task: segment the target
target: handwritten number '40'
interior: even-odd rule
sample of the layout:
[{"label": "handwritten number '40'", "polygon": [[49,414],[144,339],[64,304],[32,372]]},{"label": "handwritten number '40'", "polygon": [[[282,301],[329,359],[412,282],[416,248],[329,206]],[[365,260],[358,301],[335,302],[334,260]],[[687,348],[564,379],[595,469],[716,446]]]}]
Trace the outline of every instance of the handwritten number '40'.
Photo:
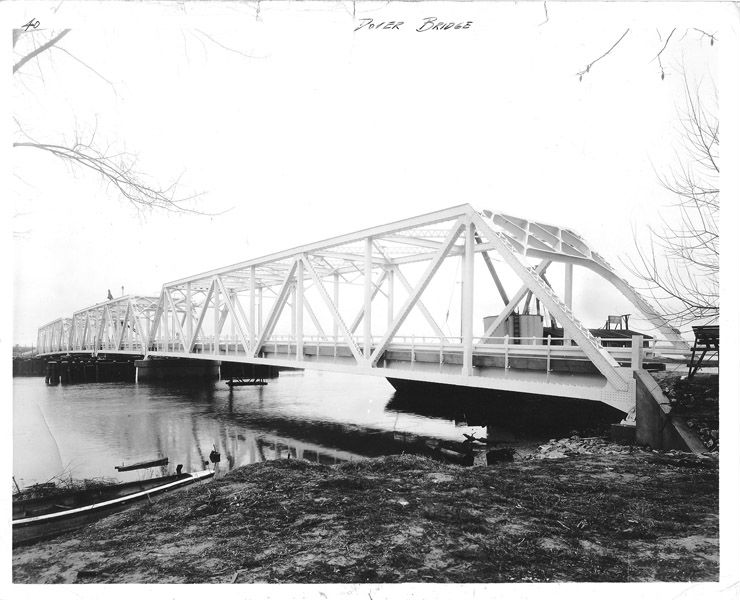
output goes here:
[{"label": "handwritten number '40'", "polygon": [[23,28],[24,26],[26,33],[30,27],[31,28],[35,29],[39,27],[41,21],[32,19],[31,19],[28,23],[22,26]]}]

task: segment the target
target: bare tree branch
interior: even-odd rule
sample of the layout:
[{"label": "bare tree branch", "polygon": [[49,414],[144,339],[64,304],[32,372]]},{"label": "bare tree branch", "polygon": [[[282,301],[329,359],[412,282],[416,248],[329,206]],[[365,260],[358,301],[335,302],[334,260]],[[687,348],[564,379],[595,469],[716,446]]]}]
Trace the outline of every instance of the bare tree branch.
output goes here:
[{"label": "bare tree branch", "polygon": [[123,197],[140,209],[158,209],[199,214],[211,214],[189,208],[183,204],[201,195],[197,194],[183,198],[177,198],[176,193],[178,181],[166,188],[154,187],[143,182],[140,174],[135,171],[136,162],[134,158],[126,154],[107,155],[88,144],[76,139],[73,145],[65,145],[34,142],[15,142],[12,147],[21,148],[32,148],[50,153],[75,165],[83,166],[98,173],[106,182],[114,186]]},{"label": "bare tree branch", "polygon": [[[74,141],[70,143],[64,141],[59,144],[48,143],[34,138],[25,132],[19,121],[15,119],[19,131],[25,139],[14,143],[13,148],[31,148],[42,151],[61,159],[74,166],[80,166],[97,173],[107,184],[115,189],[138,209],[159,209],[213,216],[221,213],[208,213],[188,207],[186,204],[202,194],[197,194],[185,197],[178,196],[176,192],[179,180],[165,188],[146,183],[143,175],[135,171],[136,163],[135,157],[126,153],[110,153],[107,147],[103,152],[94,144],[97,131],[97,118],[93,132],[85,142],[75,130]],[[116,93],[113,83],[88,64],[57,44],[71,29],[65,29],[40,46],[35,48],[14,65],[14,74],[29,61],[48,49],[55,47],[81,64],[110,85]],[[21,34],[14,32],[14,43]]]},{"label": "bare tree branch", "polygon": [[638,260],[629,262],[627,266],[644,284],[643,290],[649,292],[664,314],[681,325],[698,321],[715,322],[719,314],[719,119],[711,112],[706,110],[698,89],[692,92],[684,73],[685,111],[679,117],[686,155],[677,157],[677,164],[668,175],[658,175],[659,183],[675,196],[674,211],[671,221],[664,217],[661,228],[649,228],[649,243],[646,250],[640,245],[637,234],[633,231]]},{"label": "bare tree branch", "polygon": [[45,43],[38,47],[18,61],[13,67],[13,73],[15,73],[31,59],[52,47],[68,33],[69,33],[70,29],[65,29]]}]

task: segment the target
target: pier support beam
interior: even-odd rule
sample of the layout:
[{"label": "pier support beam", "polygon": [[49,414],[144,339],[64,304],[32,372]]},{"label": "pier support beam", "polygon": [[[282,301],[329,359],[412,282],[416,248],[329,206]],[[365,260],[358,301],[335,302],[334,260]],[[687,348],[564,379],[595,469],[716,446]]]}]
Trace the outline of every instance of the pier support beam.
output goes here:
[{"label": "pier support beam", "polygon": [[210,361],[198,359],[164,359],[149,358],[135,361],[136,373],[135,377],[137,382],[156,381],[205,380],[203,381],[218,380],[221,361]]}]

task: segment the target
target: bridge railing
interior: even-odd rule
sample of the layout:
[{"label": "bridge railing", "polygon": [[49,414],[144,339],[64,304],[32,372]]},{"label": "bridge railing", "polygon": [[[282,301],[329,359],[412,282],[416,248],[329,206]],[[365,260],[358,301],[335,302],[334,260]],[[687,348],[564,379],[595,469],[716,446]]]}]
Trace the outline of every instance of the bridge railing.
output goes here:
[{"label": "bridge railing", "polygon": [[[536,362],[543,370],[550,371],[554,360],[589,362],[589,358],[580,347],[575,345],[567,338],[525,336],[519,337],[505,336],[501,337],[474,337],[474,356],[482,360],[486,358],[503,358],[503,368],[511,368],[511,358],[540,359]],[[456,364],[453,358],[463,353],[463,342],[459,336],[411,336],[396,336],[386,349],[388,360],[428,363],[436,359],[441,364]],[[179,337],[164,343],[160,340],[152,342],[149,347],[149,351],[175,354],[194,354],[202,357],[211,356],[218,358],[251,356],[250,348],[246,348],[239,337],[226,335],[217,337],[211,336],[201,336],[194,344],[191,352],[187,353]],[[302,360],[318,360],[349,356],[346,339],[342,336],[320,335],[304,335],[301,341],[303,352]],[[288,334],[275,334],[263,342],[259,355],[275,358],[295,359],[298,352],[298,338]],[[632,338],[598,338],[604,349],[619,363],[630,363],[634,359]],[[656,344],[651,340],[641,343],[640,352],[642,359],[654,356]],[[381,336],[373,336],[373,346],[381,342]]]}]

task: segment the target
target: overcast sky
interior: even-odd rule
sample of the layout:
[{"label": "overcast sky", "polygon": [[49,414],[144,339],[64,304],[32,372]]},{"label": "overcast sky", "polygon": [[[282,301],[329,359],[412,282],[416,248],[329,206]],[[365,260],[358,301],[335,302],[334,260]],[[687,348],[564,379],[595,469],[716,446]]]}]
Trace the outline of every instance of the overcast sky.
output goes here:
[{"label": "overcast sky", "polygon": [[[12,113],[30,137],[53,143],[96,134],[96,144],[138,154],[138,170],[163,186],[180,177],[181,194],[204,193],[191,207],[217,216],[140,213],[91,173],[29,148],[12,151],[14,218],[14,342],[35,343],[37,326],[105,299],[107,291],[158,295],[162,283],[285,248],[466,202],[483,208],[570,227],[580,233],[614,265],[634,251],[632,232],[658,223],[673,198],[660,187],[655,174],[672,168],[681,143],[677,115],[683,100],[683,73],[712,101],[718,75],[718,46],[693,28],[717,33],[731,6],[714,4],[548,3],[547,21],[542,3],[357,4],[354,19],[352,4],[262,3],[258,19],[253,5],[118,6],[105,21],[91,15],[88,26],[75,26],[59,47],[43,54],[13,78]],[[593,278],[577,276],[575,302],[588,326],[599,326],[607,314],[631,310],[617,294],[602,293]],[[468,30],[414,31],[429,15],[442,21],[473,22]],[[355,30],[363,19],[405,21],[400,30]],[[630,33],[581,80],[575,74],[610,48],[628,28]],[[655,57],[673,28],[677,28],[661,57],[665,78]],[[19,53],[30,50],[28,37],[16,46]],[[56,17],[63,28],[64,4]],[[481,314],[494,309],[482,303]]]}]

